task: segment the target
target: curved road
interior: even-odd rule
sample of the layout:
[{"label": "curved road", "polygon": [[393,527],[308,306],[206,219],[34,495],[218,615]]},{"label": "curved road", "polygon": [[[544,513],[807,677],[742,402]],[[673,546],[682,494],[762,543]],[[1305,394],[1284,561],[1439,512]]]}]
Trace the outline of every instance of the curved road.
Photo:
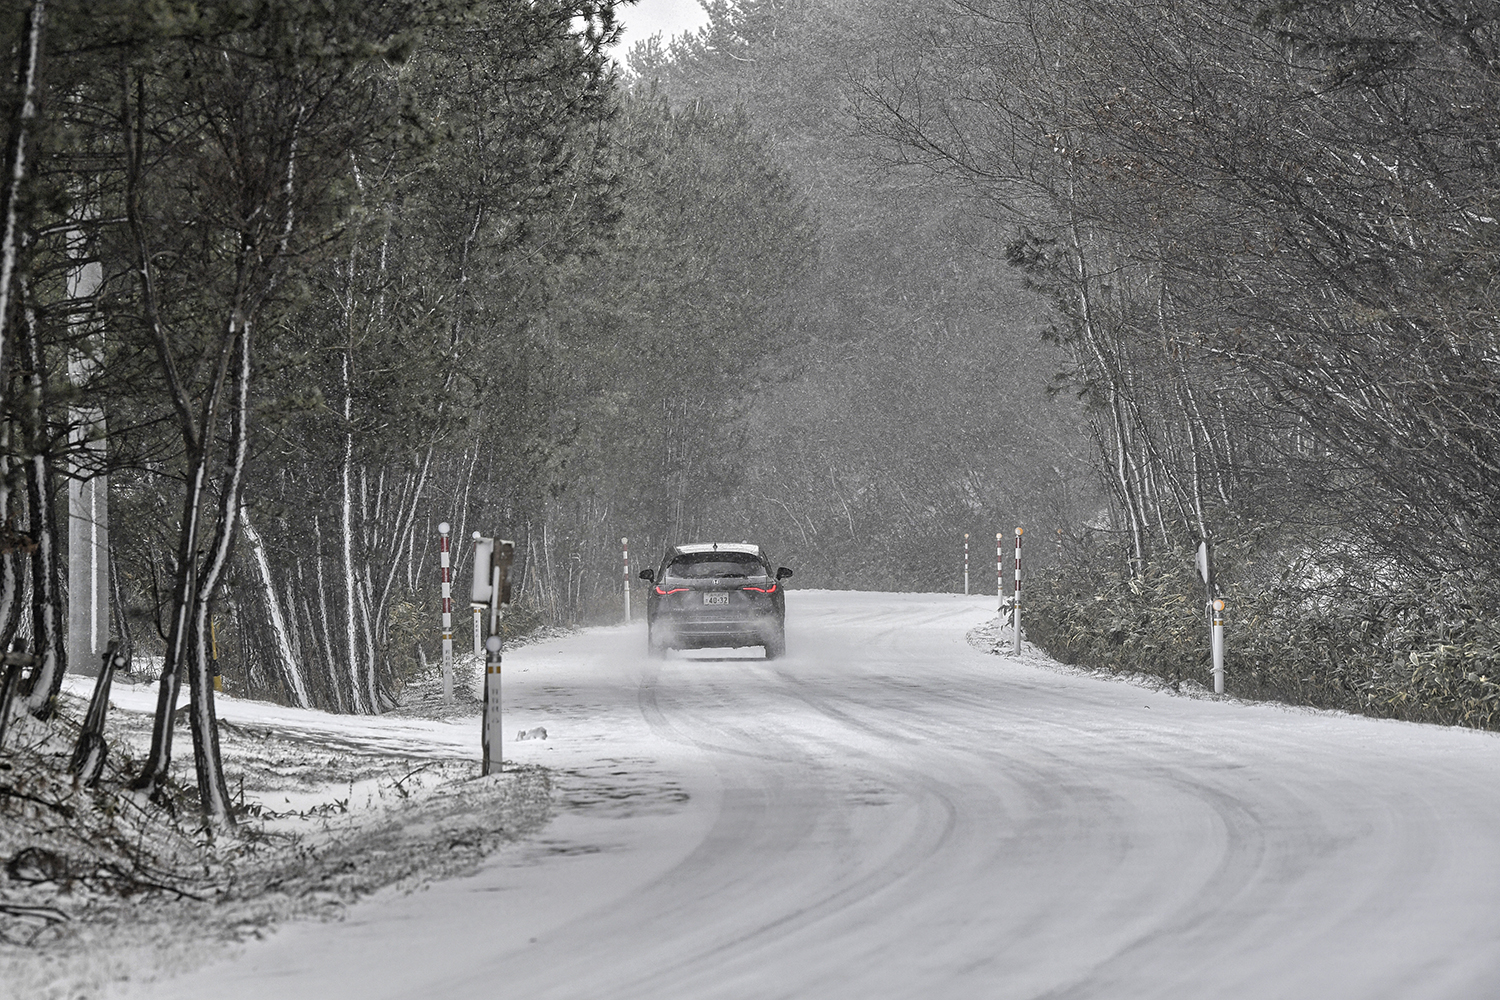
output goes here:
[{"label": "curved road", "polygon": [[538,840],[503,851],[480,873],[407,896],[385,894],[353,908],[343,923],[292,925],[227,962],[149,989],[152,997],[567,998],[1194,998],[1484,998],[1500,996],[1500,738],[1486,734],[1176,696],[983,654],[966,645],[965,631],[989,617],[990,598],[791,591],[787,659],[772,662],[688,654],[648,661],[641,627],[605,629],[519,650],[506,658],[507,732],[545,725],[549,740],[507,744],[506,759],[544,764],[558,771],[558,816]]}]

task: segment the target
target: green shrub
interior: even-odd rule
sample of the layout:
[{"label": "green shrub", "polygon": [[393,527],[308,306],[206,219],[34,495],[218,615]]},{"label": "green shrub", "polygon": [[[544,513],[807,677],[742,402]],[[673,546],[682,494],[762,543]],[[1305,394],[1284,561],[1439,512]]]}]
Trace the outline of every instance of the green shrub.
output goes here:
[{"label": "green shrub", "polygon": [[[1300,562],[1274,580],[1262,579],[1245,552],[1231,553],[1240,578],[1226,586],[1226,691],[1233,695],[1417,721],[1500,730],[1500,633],[1487,609],[1496,606],[1497,589],[1486,573],[1457,574],[1393,582],[1368,571],[1357,579],[1341,568]],[[1037,574],[1029,582],[1025,628],[1029,640],[1062,662],[1117,672],[1151,674],[1177,686],[1188,680],[1211,685],[1208,618],[1191,551],[1160,556],[1148,571],[1134,578],[1066,566]]]}]

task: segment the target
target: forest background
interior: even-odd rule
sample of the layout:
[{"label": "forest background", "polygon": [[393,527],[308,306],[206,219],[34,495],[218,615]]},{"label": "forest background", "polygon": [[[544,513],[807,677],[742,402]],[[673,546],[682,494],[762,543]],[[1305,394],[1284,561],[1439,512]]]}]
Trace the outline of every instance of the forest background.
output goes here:
[{"label": "forest background", "polygon": [[[1033,640],[1076,662],[1201,679],[1208,637],[1192,553],[1211,537],[1232,617],[1232,691],[1493,726],[1495,505],[1497,26],[1491,4],[1048,0],[713,0],[699,32],[635,44],[621,69],[608,55],[626,4],[538,0],[182,4],[32,2],[7,4],[2,28],[13,55],[3,210],[4,520],[0,628],[43,656],[23,696],[44,715],[61,677],[58,484],[109,473],[120,633],[193,688],[195,741],[211,745],[212,669],[230,690],[344,711],[382,710],[437,643],[437,522],[453,523],[459,579],[473,529],[517,540],[515,627],[618,618],[621,536],[648,563],[670,542],[709,537],[758,540],[805,585],[956,591],[965,532],[983,580],[988,535],[1024,523],[1040,576],[1026,621]],[[146,763],[143,788],[165,775],[166,747]]]}]

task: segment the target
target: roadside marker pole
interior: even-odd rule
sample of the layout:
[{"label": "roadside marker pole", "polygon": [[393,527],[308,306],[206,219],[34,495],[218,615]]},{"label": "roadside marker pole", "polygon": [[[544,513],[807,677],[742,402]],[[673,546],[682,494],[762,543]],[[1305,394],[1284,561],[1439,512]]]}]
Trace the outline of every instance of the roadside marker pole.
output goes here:
[{"label": "roadside marker pole", "polygon": [[997,602],[997,611],[1003,614],[1004,609],[1003,547],[1003,537],[1002,533],[997,532],[995,537],[996,541]]},{"label": "roadside marker pole", "polygon": [[503,768],[502,743],[502,641],[500,634],[490,634],[486,640],[486,675],[484,705],[484,724],[482,746],[482,774],[499,773]]},{"label": "roadside marker pole", "polygon": [[624,621],[628,624],[631,619],[630,580],[630,564],[628,550],[628,537],[621,537],[623,564]]},{"label": "roadside marker pole", "polygon": [[476,657],[482,655],[484,651],[482,628],[482,618],[483,610],[475,608],[473,614],[473,652]]},{"label": "roadside marker pole", "polygon": [[450,525],[445,521],[438,525],[440,540],[442,630],[442,677],[443,705],[449,706],[453,705],[453,661],[454,655],[451,584],[450,543]]},{"label": "roadside marker pole", "polygon": [[964,595],[968,596],[970,592],[969,569],[969,542],[970,534],[964,533],[963,566]]},{"label": "roadside marker pole", "polygon": [[1211,650],[1214,694],[1222,694],[1224,690],[1224,673],[1223,658],[1224,652],[1223,613],[1227,603],[1219,596],[1214,567],[1213,551],[1214,547],[1211,537],[1205,532],[1198,548],[1196,560],[1198,572],[1204,582],[1207,602],[1206,608],[1211,622]]},{"label": "roadside marker pole", "polygon": [[1022,542],[1023,528],[1018,526],[1015,531],[1014,578],[1013,605],[1014,637],[1014,650],[1016,655],[1020,655],[1022,648],[1021,615],[1022,591]]},{"label": "roadside marker pole", "polygon": [[1214,694],[1224,694],[1224,620],[1223,613],[1227,603],[1221,598],[1217,598],[1212,602],[1213,612],[1211,635],[1211,644],[1213,671]]},{"label": "roadside marker pole", "polygon": [[500,628],[502,607],[510,602],[509,569],[514,557],[514,545],[512,541],[483,536],[474,532],[474,573],[471,585],[471,604],[482,610],[489,607],[489,634],[485,640],[486,660],[482,733],[482,775],[498,773],[503,769],[501,717],[502,697],[502,639]]}]

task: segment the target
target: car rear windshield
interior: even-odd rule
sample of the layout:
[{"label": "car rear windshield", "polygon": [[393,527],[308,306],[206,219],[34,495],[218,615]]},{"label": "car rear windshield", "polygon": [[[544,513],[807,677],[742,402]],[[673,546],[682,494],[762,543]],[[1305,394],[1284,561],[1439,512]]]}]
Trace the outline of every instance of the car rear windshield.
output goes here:
[{"label": "car rear windshield", "polygon": [[692,579],[768,577],[767,567],[755,556],[747,553],[715,552],[685,554],[675,557],[667,567],[665,573],[666,578],[694,580]]}]

